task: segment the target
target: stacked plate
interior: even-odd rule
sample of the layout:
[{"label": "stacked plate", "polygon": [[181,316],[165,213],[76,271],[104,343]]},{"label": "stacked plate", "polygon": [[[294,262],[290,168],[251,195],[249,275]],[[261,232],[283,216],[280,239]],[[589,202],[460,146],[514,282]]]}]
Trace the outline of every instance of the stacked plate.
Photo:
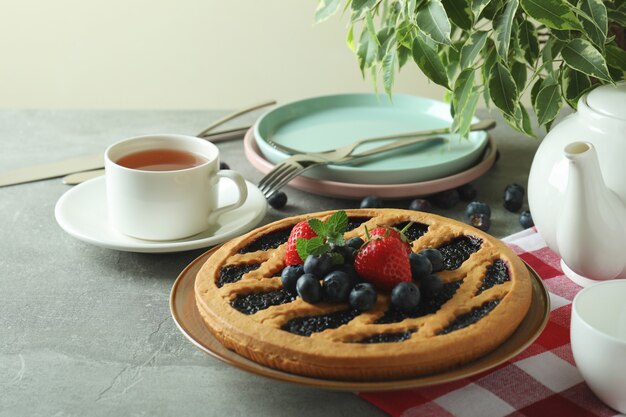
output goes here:
[{"label": "stacked plate", "polygon": [[[265,114],[246,135],[243,148],[250,163],[263,173],[269,172],[274,166],[291,156],[271,146],[270,141],[305,153],[329,150],[366,138],[449,127],[452,121],[448,104],[421,97],[405,95],[394,95],[391,102],[387,96],[370,94],[345,94],[317,97],[293,102],[276,108]],[[315,194],[345,198],[359,198],[374,194],[384,198],[403,198],[430,194],[459,186],[482,176],[494,164],[496,151],[495,145],[486,132],[471,132],[468,138],[462,138],[455,134],[443,135],[446,140],[419,144],[386,153],[355,165],[330,165],[313,168],[291,181],[290,186]],[[378,146],[385,142],[364,145],[357,152]]]}]

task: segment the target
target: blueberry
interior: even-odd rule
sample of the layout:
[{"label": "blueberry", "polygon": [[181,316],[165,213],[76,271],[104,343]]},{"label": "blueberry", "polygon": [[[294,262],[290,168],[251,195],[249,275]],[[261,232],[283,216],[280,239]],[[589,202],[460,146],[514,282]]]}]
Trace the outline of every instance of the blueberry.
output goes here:
[{"label": "blueberry", "polygon": [[425,199],[413,199],[409,205],[409,210],[412,210],[426,212],[432,212],[433,208],[431,202]]},{"label": "blueberry", "polygon": [[472,214],[469,219],[469,224],[479,229],[480,230],[487,232],[491,226],[491,222],[490,217],[481,213],[476,213],[478,214]]},{"label": "blueberry", "polygon": [[366,311],[371,310],[375,306],[377,298],[377,292],[371,284],[367,283],[358,283],[352,290],[349,295],[349,302],[352,307],[360,311]]},{"label": "blueberry", "polygon": [[520,225],[525,229],[529,228],[534,226],[534,222],[531,215],[530,211],[525,210],[520,213],[519,218]]},{"label": "blueberry", "polygon": [[467,219],[470,219],[471,216],[475,214],[482,214],[488,217],[492,216],[491,215],[491,211],[489,205],[483,202],[477,201],[471,201],[467,206],[465,212]]},{"label": "blueberry", "polygon": [[360,208],[381,208],[383,207],[383,203],[381,199],[379,197],[371,195],[364,198],[363,199],[360,204]]},{"label": "blueberry", "polygon": [[413,310],[418,306],[420,299],[420,290],[413,282],[401,282],[395,286],[391,292],[391,303],[398,309],[405,312]]},{"label": "blueberry", "polygon": [[291,292],[296,292],[296,284],[298,280],[304,273],[303,266],[301,265],[288,265],[281,273],[281,281],[284,288]]},{"label": "blueberry", "polygon": [[443,209],[451,209],[460,201],[460,197],[458,192],[455,188],[451,190],[447,190],[433,195],[431,199],[436,206]]},{"label": "blueberry", "polygon": [[356,250],[360,249],[364,243],[364,241],[362,238],[358,237],[355,237],[350,239],[346,242],[346,246],[350,247]]},{"label": "blueberry", "polygon": [[343,263],[350,264],[354,263],[355,253],[354,255],[355,249],[349,246],[339,245],[330,244],[331,248],[331,252],[340,254],[343,259]]},{"label": "blueberry", "polygon": [[424,297],[428,298],[432,298],[436,296],[440,293],[443,288],[443,282],[440,277],[435,274],[431,274],[426,276],[420,280],[420,287],[421,293]]},{"label": "blueberry", "polygon": [[515,212],[522,208],[525,191],[523,187],[517,184],[510,184],[505,188],[504,197],[504,206],[508,211]]},{"label": "blueberry", "polygon": [[268,204],[272,207],[276,209],[280,209],[284,207],[286,205],[287,201],[287,196],[284,192],[280,191],[277,191],[268,198]]},{"label": "blueberry", "polygon": [[296,289],[298,294],[302,299],[304,301],[308,303],[316,303],[320,301],[322,297],[322,287],[319,280],[313,275],[305,273],[298,280],[296,285]]},{"label": "blueberry", "polygon": [[409,256],[411,270],[413,279],[419,279],[432,273],[432,265],[429,259],[425,255],[416,253],[410,253]]},{"label": "blueberry", "polygon": [[222,162],[222,160],[219,165],[219,169],[222,170],[229,170],[230,168],[230,167],[226,162]]},{"label": "blueberry", "polygon": [[322,277],[326,275],[332,268],[332,258],[327,254],[316,255],[310,255],[305,259],[304,266],[304,270],[305,274],[310,274],[314,275],[318,277]]},{"label": "blueberry", "polygon": [[331,272],[324,278],[323,283],[324,297],[326,301],[335,303],[346,302],[353,287],[352,281],[345,272],[337,270]]},{"label": "blueberry", "polygon": [[473,185],[469,184],[465,184],[457,188],[460,198],[463,201],[471,201],[475,199],[477,195],[477,191]]},{"label": "blueberry", "polygon": [[443,255],[441,253],[438,249],[431,248],[427,248],[420,251],[419,253],[427,257],[430,261],[432,265],[432,272],[438,272],[444,269],[443,259]]},{"label": "blueberry", "polygon": [[350,280],[351,286],[351,288],[357,284],[362,281],[361,280],[356,271],[353,265],[349,264],[343,264],[339,265],[336,265],[334,270],[336,271],[340,271],[346,274]]}]

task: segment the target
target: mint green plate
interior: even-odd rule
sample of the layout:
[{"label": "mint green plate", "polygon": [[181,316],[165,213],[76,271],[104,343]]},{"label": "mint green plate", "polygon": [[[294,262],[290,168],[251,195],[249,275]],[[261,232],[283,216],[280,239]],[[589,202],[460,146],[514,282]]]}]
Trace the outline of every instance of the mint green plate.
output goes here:
[{"label": "mint green plate", "polygon": [[[450,126],[452,121],[448,104],[422,97],[394,94],[391,102],[386,95],[364,94],[343,94],[316,97],[293,102],[278,107],[263,115],[254,126],[254,135],[260,150],[266,159],[275,164],[291,156],[272,147],[268,140],[305,152],[314,152],[334,149],[361,139],[392,134],[435,129]],[[478,162],[488,141],[487,132],[472,132],[468,139],[462,139],[457,135],[443,135],[447,140],[419,144],[388,153],[355,165],[331,165],[314,168],[305,172],[305,176],[321,179],[350,183],[385,184],[401,184],[432,180],[452,175],[466,170]],[[362,146],[358,151],[380,146],[384,141]]]}]

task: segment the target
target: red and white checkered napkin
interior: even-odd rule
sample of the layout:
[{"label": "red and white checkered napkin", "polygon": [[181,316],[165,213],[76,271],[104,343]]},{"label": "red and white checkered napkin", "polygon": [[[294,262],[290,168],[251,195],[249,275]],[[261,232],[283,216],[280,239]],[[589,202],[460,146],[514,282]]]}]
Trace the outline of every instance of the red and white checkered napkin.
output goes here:
[{"label": "red and white checkered napkin", "polygon": [[619,414],[606,406],[590,391],[576,367],[571,350],[569,332],[572,299],[581,288],[565,277],[560,267],[560,258],[548,248],[538,233],[532,228],[503,239],[514,251],[536,271],[543,280],[550,293],[552,311],[546,328],[537,340],[526,350],[507,362],[487,372],[457,381],[428,388],[378,393],[359,393],[360,397],[372,403],[391,415],[407,417],[450,416],[484,417],[507,416],[614,416]]}]

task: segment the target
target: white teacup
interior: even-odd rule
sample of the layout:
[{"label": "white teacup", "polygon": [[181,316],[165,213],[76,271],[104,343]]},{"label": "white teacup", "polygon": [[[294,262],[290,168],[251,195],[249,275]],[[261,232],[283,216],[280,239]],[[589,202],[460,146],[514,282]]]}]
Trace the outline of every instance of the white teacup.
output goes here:
[{"label": "white teacup", "polygon": [[576,364],[591,390],[606,404],[612,408],[622,413],[626,413],[626,280],[616,280],[598,283],[584,289],[579,292],[573,301],[571,325],[571,344]]},{"label": "white teacup", "polygon": [[[244,179],[239,173],[229,170],[219,170],[219,149],[208,141],[194,137],[169,134],[161,134],[129,138],[109,146],[105,152],[105,171],[109,218],[113,227],[123,234],[146,240],[174,240],[191,236],[207,230],[219,215],[242,206],[247,197],[247,187]],[[225,178],[232,180],[238,189],[239,199],[234,203],[218,208],[218,182]]]}]

